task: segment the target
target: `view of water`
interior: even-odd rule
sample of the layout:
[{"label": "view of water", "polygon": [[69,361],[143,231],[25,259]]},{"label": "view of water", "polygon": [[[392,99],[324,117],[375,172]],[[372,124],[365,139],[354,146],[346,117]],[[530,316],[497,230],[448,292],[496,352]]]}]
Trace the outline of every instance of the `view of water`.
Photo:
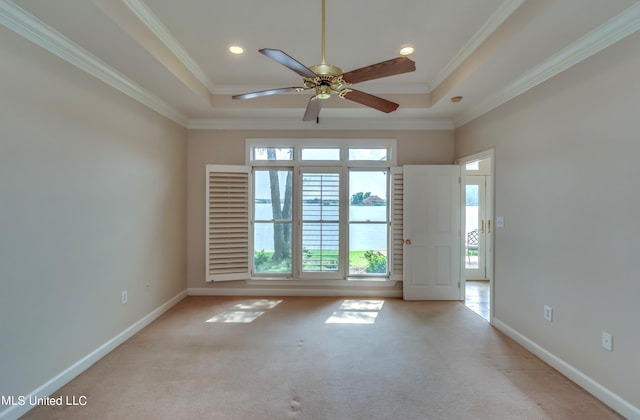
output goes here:
[{"label": "view of water", "polygon": [[[349,248],[353,250],[387,250],[386,224],[352,224],[350,230],[350,244]],[[350,215],[352,220],[371,221],[382,221],[386,220],[386,206],[349,206]],[[271,224],[259,224],[255,226],[256,233],[254,240],[254,249],[259,250],[273,250],[273,228]],[[255,205],[256,219],[271,219],[271,203],[259,203]]]}]

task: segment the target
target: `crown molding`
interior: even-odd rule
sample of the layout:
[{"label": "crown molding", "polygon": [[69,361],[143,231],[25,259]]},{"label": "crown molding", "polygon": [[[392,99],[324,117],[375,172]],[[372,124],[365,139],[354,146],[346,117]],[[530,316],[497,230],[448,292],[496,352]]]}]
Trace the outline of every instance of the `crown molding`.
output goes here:
[{"label": "crown molding", "polygon": [[0,6],[0,23],[28,40],[105,83],[167,118],[183,126],[187,125],[187,118],[154,94],[140,86],[75,43],[10,1],[1,1]]},{"label": "crown molding", "polygon": [[160,20],[142,0],[121,0],[138,18],[176,57],[212,94],[215,89],[214,83],[209,79],[204,71],[186,51],[183,47]]},{"label": "crown molding", "polygon": [[347,109],[343,108],[323,109],[321,115],[319,123],[307,122],[302,122],[302,110],[297,108],[282,109],[240,110],[230,111],[216,110],[216,114],[221,116],[212,118],[189,119],[187,129],[236,130],[367,130],[390,130],[394,131],[405,130],[454,130],[453,121],[446,119],[429,119],[421,109],[404,109],[388,115],[382,115],[378,118],[373,118],[367,115],[372,111],[364,109]]},{"label": "crown molding", "polygon": [[497,9],[485,23],[437,75],[431,85],[434,88],[439,86],[461,65],[462,65],[477,48],[505,21],[526,1],[524,0],[507,0]]},{"label": "crown molding", "polygon": [[568,46],[502,89],[495,95],[481,102],[477,105],[461,113],[454,118],[455,127],[459,127],[479,117],[575,65],[632,34],[640,29],[640,2],[633,5]]},{"label": "crown molding", "polygon": [[454,130],[453,122],[449,120],[405,121],[386,122],[381,120],[333,120],[329,121],[323,120],[318,124],[300,121],[270,120],[265,119],[261,121],[253,120],[241,120],[229,118],[218,118],[214,119],[190,119],[187,125],[187,129],[200,130],[280,130],[286,131],[293,130],[315,131],[320,130],[362,131],[377,130],[404,131],[431,131]]}]

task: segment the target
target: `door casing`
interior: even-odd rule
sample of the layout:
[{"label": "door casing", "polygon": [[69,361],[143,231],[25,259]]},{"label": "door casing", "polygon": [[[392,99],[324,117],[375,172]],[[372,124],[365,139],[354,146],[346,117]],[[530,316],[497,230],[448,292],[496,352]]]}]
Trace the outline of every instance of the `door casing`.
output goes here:
[{"label": "door casing", "polygon": [[[490,317],[489,322],[492,322],[495,307],[494,290],[494,252],[496,227],[494,222],[495,204],[495,149],[490,149],[457,159],[455,162],[463,167],[468,163],[476,161],[488,159],[489,163],[488,169],[489,181],[486,185],[486,192],[487,208],[484,216],[492,221],[491,233],[486,243],[487,253],[485,261],[486,278],[490,283],[489,291],[490,295]],[[465,261],[465,257],[464,248],[462,248],[460,257],[461,273],[464,273]],[[465,296],[465,281],[462,277],[460,291],[462,300]],[[465,212],[461,210],[461,226],[465,226]],[[461,189],[461,208],[465,206],[463,189]],[[466,174],[464,170],[461,173],[462,185],[465,185],[465,181]],[[462,230],[461,235],[465,235],[464,230]]]}]

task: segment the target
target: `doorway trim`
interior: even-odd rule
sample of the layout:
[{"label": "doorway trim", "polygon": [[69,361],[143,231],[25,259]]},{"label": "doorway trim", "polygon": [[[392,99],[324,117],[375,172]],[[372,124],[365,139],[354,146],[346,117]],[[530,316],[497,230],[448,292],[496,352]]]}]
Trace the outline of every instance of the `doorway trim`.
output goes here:
[{"label": "doorway trim", "polygon": [[[467,163],[486,159],[490,159],[490,186],[487,199],[490,203],[490,208],[487,217],[491,220],[495,220],[494,216],[495,212],[495,149],[491,148],[474,154],[459,158],[454,162],[461,166],[461,195],[460,199],[461,211],[461,227],[464,227],[466,222],[464,209],[465,203],[464,196],[465,190],[462,186],[466,185],[466,171],[463,169]],[[489,322],[492,323],[495,305],[494,298],[494,267],[495,257],[494,253],[495,245],[495,227],[494,234],[489,237],[489,247],[491,251],[488,257],[487,277],[489,281],[490,304],[489,315]],[[460,262],[461,269],[460,273],[460,298],[464,303],[465,297],[465,254],[464,247],[461,247]],[[462,228],[460,234],[462,243],[464,243],[465,232]]]}]

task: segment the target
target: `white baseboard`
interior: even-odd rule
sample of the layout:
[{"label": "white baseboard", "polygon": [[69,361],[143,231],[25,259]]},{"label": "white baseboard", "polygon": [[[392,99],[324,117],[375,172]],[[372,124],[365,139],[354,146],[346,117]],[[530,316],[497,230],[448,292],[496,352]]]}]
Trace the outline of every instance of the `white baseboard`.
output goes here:
[{"label": "white baseboard", "polygon": [[[188,295],[186,289],[160,306],[84,357],[24,397],[27,402],[40,397],[49,396],[83,372],[91,366],[152,322]],[[33,408],[29,403],[22,405],[12,405],[0,413],[0,419],[4,420],[17,419]]]},{"label": "white baseboard", "polygon": [[629,420],[633,419],[640,420],[640,409],[613,392],[582,372],[578,370],[563,360],[559,358],[495,317],[492,320],[492,325],[541,359],[548,364],[614,410]]},{"label": "white baseboard", "polygon": [[281,288],[277,289],[265,287],[221,288],[215,288],[191,288],[187,289],[187,295],[192,296],[299,296],[322,297],[368,297],[391,298],[402,297],[402,290],[384,290],[386,289],[372,290],[369,288],[342,288],[338,289],[320,288]]}]

